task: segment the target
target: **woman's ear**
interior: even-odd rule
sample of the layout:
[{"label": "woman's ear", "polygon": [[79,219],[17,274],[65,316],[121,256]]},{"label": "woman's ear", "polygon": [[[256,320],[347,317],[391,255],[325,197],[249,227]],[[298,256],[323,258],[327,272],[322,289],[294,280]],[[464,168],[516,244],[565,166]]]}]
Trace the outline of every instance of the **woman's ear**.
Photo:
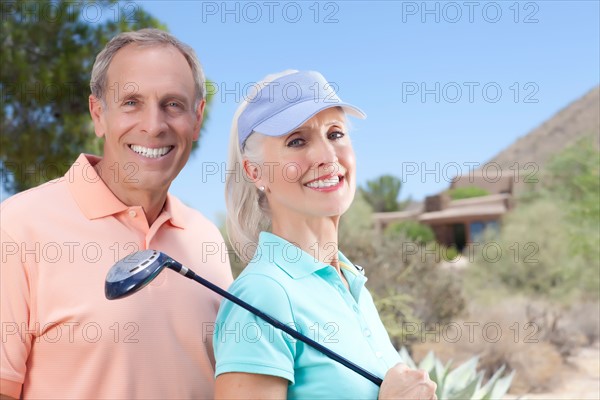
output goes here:
[{"label": "woman's ear", "polygon": [[247,179],[255,184],[257,188],[265,186],[261,184],[262,177],[260,165],[258,163],[252,162],[244,158],[243,163],[243,169]]}]

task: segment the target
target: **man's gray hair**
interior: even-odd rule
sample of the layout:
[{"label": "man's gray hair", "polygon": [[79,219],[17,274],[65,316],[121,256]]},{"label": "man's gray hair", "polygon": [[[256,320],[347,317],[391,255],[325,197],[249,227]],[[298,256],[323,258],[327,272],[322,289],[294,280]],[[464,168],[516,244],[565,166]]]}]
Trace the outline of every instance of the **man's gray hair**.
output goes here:
[{"label": "man's gray hair", "polygon": [[151,29],[147,28],[136,31],[120,33],[108,42],[104,49],[97,56],[92,71],[90,85],[92,95],[101,100],[104,100],[104,92],[107,87],[107,71],[112,60],[117,51],[130,44],[135,44],[139,46],[161,46],[172,45],[180,51],[190,66],[194,78],[195,86],[195,100],[196,106],[206,95],[206,89],[204,72],[194,50],[188,45],[184,43],[169,33],[158,29]]}]

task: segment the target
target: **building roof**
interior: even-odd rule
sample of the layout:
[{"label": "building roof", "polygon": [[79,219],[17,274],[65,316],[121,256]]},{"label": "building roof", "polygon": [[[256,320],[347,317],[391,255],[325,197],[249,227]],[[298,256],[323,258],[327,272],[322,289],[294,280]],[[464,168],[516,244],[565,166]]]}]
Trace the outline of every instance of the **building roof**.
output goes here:
[{"label": "building roof", "polygon": [[450,207],[443,210],[420,214],[417,218],[419,222],[425,222],[429,224],[464,222],[467,220],[484,220],[495,219],[503,215],[507,210],[506,204],[501,203],[491,203],[487,204],[481,204],[468,207]]},{"label": "building roof", "polygon": [[414,220],[430,224],[462,222],[481,219],[486,220],[495,219],[503,215],[510,207],[511,195],[503,193],[477,197],[473,198],[450,201],[447,207],[439,211],[423,212],[423,206],[404,211],[394,212],[375,213],[373,217],[376,222],[385,224],[409,220]]}]

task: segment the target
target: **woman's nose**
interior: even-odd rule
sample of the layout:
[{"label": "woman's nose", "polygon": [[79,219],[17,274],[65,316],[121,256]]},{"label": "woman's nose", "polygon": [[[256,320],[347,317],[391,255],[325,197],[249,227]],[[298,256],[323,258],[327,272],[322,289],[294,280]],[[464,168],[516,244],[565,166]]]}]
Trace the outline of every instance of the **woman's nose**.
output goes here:
[{"label": "woman's nose", "polygon": [[319,166],[324,166],[332,164],[338,161],[337,151],[334,145],[327,139],[323,139],[315,143],[313,163]]}]

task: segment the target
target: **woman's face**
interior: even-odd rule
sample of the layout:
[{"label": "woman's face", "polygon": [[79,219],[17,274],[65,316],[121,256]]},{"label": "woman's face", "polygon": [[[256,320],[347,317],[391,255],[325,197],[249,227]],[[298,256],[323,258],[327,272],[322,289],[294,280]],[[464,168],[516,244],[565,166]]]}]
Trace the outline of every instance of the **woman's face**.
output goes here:
[{"label": "woman's face", "polygon": [[355,193],[355,156],[347,129],[345,115],[340,108],[335,107],[321,111],[296,130],[281,137],[264,137],[262,151],[262,163],[258,171],[259,175],[258,186],[264,186],[273,219],[295,217],[325,217],[340,216],[349,208]]}]

